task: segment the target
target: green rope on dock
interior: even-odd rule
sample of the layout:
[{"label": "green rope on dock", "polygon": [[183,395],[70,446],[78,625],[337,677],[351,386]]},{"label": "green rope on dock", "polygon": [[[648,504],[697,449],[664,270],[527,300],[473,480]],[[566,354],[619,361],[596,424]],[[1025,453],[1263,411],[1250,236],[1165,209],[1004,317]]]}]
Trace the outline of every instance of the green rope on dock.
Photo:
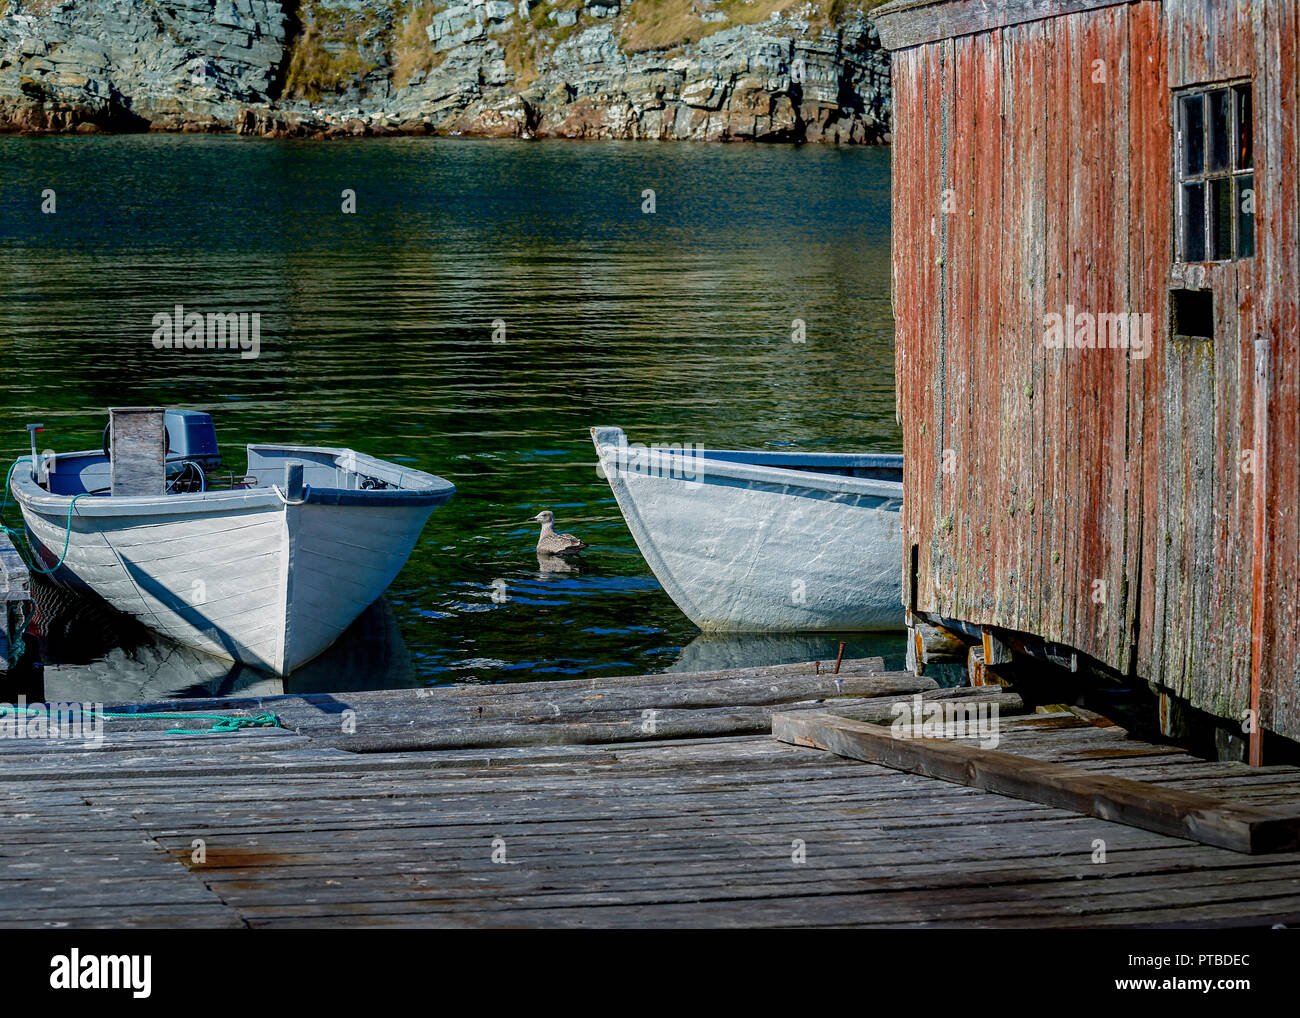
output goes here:
[{"label": "green rope on dock", "polygon": [[[165,734],[216,734],[239,731],[246,728],[260,727],[283,728],[279,716],[271,712],[250,716],[222,715],[210,715],[191,713],[86,711],[87,714],[108,720],[117,719],[172,720],[195,721],[211,721],[216,722],[210,728],[194,729],[175,728],[166,730]],[[11,713],[15,715],[34,716],[40,715],[43,711],[28,707],[22,708],[0,704],[0,718]]]},{"label": "green rope on dock", "polygon": [[268,712],[259,715],[249,716],[188,714],[182,713],[173,715],[149,713],[100,713],[104,718],[142,718],[170,720],[208,720],[216,722],[212,727],[204,729],[168,729],[165,734],[202,734],[235,732],[245,728],[260,727],[283,728],[278,715]]}]

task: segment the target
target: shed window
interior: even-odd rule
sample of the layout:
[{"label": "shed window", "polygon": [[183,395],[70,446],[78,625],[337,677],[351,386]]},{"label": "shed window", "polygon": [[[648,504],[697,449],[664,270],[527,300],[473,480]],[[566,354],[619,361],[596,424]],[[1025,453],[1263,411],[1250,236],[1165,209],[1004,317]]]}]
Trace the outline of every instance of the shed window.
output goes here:
[{"label": "shed window", "polygon": [[1175,94],[1177,191],[1175,196],[1178,259],[1183,262],[1223,261],[1253,257],[1255,250],[1255,192],[1253,153],[1252,91],[1250,82],[1204,87]]}]

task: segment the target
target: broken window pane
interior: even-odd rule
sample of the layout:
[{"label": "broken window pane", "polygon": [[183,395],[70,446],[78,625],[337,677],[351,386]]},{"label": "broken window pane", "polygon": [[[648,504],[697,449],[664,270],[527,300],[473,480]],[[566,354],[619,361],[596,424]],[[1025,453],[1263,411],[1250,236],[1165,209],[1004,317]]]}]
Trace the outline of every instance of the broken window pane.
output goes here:
[{"label": "broken window pane", "polygon": [[1236,119],[1238,132],[1236,150],[1236,168],[1241,169],[1253,168],[1253,140],[1252,95],[1250,85],[1234,88],[1237,114]]},{"label": "broken window pane", "polygon": [[1253,256],[1256,247],[1252,84],[1246,80],[1203,87],[1173,96],[1177,115],[1176,190],[1176,256],[1183,262],[1222,261]]}]

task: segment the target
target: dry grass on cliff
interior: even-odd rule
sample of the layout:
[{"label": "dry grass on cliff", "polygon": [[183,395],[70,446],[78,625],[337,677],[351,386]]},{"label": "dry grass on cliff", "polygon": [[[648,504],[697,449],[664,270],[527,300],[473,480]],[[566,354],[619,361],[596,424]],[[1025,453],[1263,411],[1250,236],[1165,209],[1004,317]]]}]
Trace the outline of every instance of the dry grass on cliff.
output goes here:
[{"label": "dry grass on cliff", "polygon": [[[710,9],[725,15],[725,20],[704,21],[701,16],[702,8],[696,0],[633,0],[624,6],[623,47],[630,52],[670,49],[694,43],[711,34],[737,25],[752,25],[769,20],[774,13],[803,16],[807,7],[805,0],[720,0]],[[826,27],[837,24],[850,13],[870,11],[887,0],[821,0],[814,3],[809,20],[814,27]]]},{"label": "dry grass on cliff", "polygon": [[624,49],[630,53],[667,49],[692,43],[726,24],[705,22],[700,18],[693,0],[634,0],[623,9],[625,18],[621,40]]},{"label": "dry grass on cliff", "polygon": [[528,86],[540,76],[537,65],[545,45],[535,35],[525,29],[521,31],[513,30],[504,38],[500,38],[504,52],[504,60],[514,79],[514,87],[519,88]]},{"label": "dry grass on cliff", "polygon": [[47,15],[59,4],[61,0],[24,0],[19,5],[8,0],[0,0],[0,16],[5,16],[12,12],[41,17]]},{"label": "dry grass on cliff", "polygon": [[293,44],[290,61],[285,81],[285,94],[290,97],[317,101],[325,94],[341,92],[373,68],[366,64],[354,49],[346,49],[340,53],[333,53],[322,44],[326,41],[315,24],[307,23]]},{"label": "dry grass on cliff", "polygon": [[[704,8],[694,0],[634,0],[624,7],[625,19],[622,34],[622,45],[629,53],[669,49],[694,43],[713,33],[740,25],[750,25],[766,21],[775,13],[801,13],[806,6],[804,0],[720,0],[710,10],[726,15],[724,20],[706,21],[700,16]],[[827,16],[830,7],[858,7],[857,3],[832,0],[828,3],[815,4],[814,19],[819,20]]]},{"label": "dry grass on cliff", "polygon": [[399,87],[407,84],[417,71],[429,72],[441,63],[444,53],[435,53],[427,32],[440,5],[428,0],[424,0],[411,8],[408,22],[399,30],[393,43],[391,55],[393,71],[392,75],[394,84]]},{"label": "dry grass on cliff", "polygon": [[865,14],[881,6],[890,0],[831,0],[821,5],[821,11],[824,22],[829,25],[837,24],[850,14],[855,13]]}]

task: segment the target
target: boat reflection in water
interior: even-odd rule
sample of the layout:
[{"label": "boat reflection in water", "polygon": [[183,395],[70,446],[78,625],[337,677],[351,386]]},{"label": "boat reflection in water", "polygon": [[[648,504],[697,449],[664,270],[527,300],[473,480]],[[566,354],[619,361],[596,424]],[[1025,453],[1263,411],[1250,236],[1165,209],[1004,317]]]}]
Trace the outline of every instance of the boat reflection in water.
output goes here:
[{"label": "boat reflection in water", "polygon": [[682,649],[675,663],[666,670],[672,672],[691,672],[751,668],[757,660],[769,665],[820,662],[822,672],[833,669],[841,641],[845,642],[844,659],[882,657],[886,668],[898,670],[905,666],[905,631],[891,632],[808,634],[701,634]]},{"label": "boat reflection in water", "polygon": [[43,698],[49,702],[72,701],[112,703],[144,703],[181,698],[243,696],[256,697],[301,693],[413,687],[419,682],[389,601],[382,598],[367,608],[328,650],[284,679],[245,665],[212,657],[155,635],[130,616],[118,612],[95,595],[76,591],[34,576],[32,585],[36,612],[32,630],[40,640],[44,672]]}]

